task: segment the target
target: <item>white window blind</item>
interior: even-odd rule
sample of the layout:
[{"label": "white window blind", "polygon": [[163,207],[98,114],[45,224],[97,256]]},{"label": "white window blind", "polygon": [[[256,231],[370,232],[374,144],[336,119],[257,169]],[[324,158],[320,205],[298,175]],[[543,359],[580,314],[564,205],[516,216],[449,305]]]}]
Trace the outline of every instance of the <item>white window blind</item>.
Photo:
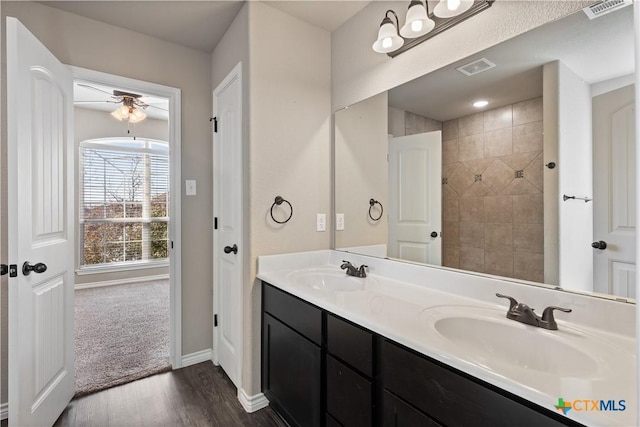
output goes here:
[{"label": "white window blind", "polygon": [[111,265],[161,261],[168,259],[169,183],[169,157],[168,144],[161,141],[132,139],[100,139],[81,142],[80,147],[80,230],[81,246],[80,266]]}]

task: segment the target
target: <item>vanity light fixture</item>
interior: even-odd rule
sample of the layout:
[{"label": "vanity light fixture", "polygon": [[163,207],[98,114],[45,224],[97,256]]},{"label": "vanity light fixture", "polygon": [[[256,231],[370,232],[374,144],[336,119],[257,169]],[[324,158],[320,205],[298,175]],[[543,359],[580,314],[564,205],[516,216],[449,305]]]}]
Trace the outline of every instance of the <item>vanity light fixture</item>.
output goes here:
[{"label": "vanity light fixture", "polygon": [[486,100],[477,100],[472,103],[473,107],[480,108],[482,108],[488,105],[490,101]]},{"label": "vanity light fixture", "polygon": [[428,15],[428,5],[420,0],[412,0],[409,6],[406,16],[405,25],[400,30],[400,35],[404,38],[414,38],[422,36],[430,32],[435,27],[435,23]]},{"label": "vanity light fixture", "polygon": [[[378,37],[372,46],[373,50],[379,53],[389,53],[398,50],[404,44],[404,40],[398,33],[398,29],[399,23],[397,15],[393,10],[387,10],[385,17],[382,21],[378,33]],[[396,20],[396,26],[389,16],[390,13],[394,15]]]},{"label": "vanity light fixture", "polygon": [[[495,0],[441,0],[434,9],[433,14],[428,13],[428,0],[411,0],[408,8],[404,25],[400,27],[397,14],[392,10],[387,10],[379,28],[378,37],[372,47],[375,52],[385,53],[391,57],[394,57],[401,53],[450,28],[490,7]],[[395,24],[390,17],[391,13],[395,18]]]},{"label": "vanity light fixture", "polygon": [[472,0],[440,0],[434,9],[434,13],[437,17],[444,18],[450,18],[461,14],[468,10],[473,5],[474,1]]}]

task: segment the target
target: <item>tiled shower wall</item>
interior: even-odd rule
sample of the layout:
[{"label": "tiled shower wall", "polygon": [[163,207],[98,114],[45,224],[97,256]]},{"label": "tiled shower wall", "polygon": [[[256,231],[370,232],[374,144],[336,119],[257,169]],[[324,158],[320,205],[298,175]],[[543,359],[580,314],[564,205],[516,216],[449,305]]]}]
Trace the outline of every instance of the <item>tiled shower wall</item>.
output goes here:
[{"label": "tiled shower wall", "polygon": [[392,111],[389,128],[395,136],[409,135],[437,130],[443,130],[443,204],[442,221],[443,265],[456,268],[539,282],[543,281],[544,272],[543,255],[543,170],[542,97],[441,123],[431,119],[400,110]]},{"label": "tiled shower wall", "polygon": [[544,274],[543,251],[543,142],[542,97],[448,121],[443,123],[443,265],[456,268],[539,282],[543,281]]}]

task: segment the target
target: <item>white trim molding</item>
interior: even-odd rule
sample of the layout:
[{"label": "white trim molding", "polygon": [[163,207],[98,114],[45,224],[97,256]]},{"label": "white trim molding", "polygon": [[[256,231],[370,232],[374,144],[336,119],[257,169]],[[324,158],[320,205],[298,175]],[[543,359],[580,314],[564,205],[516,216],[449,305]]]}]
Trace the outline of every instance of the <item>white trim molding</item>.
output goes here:
[{"label": "white trim molding", "polygon": [[267,398],[261,393],[251,396],[248,395],[243,389],[239,388],[238,391],[238,399],[243,407],[247,413],[252,413],[269,406],[269,402]]},{"label": "white trim molding", "polygon": [[138,283],[155,281],[166,280],[170,278],[170,274],[161,274],[163,275],[158,275],[139,277],[128,278],[113,280],[94,282],[78,284],[75,284],[75,290],[77,290],[93,288],[109,286]]},{"label": "white trim molding", "polygon": [[3,420],[8,419],[8,402],[7,402],[0,404],[0,420]]},{"label": "white trim molding", "polygon": [[210,347],[209,349],[204,350],[185,355],[182,356],[181,361],[181,367],[187,367],[199,363],[207,361],[212,361],[213,351]]}]

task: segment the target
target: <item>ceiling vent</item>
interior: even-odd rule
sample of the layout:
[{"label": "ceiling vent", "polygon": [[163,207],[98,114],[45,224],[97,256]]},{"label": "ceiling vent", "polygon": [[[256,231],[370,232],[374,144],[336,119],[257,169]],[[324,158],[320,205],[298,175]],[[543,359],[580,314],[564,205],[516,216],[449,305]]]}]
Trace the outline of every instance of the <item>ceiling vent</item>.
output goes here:
[{"label": "ceiling vent", "polygon": [[586,15],[592,20],[596,18],[621,8],[632,4],[634,0],[603,0],[587,7],[583,9]]},{"label": "ceiling vent", "polygon": [[468,76],[471,76],[483,72],[487,70],[495,67],[496,65],[484,57],[480,59],[456,68],[458,71]]}]

